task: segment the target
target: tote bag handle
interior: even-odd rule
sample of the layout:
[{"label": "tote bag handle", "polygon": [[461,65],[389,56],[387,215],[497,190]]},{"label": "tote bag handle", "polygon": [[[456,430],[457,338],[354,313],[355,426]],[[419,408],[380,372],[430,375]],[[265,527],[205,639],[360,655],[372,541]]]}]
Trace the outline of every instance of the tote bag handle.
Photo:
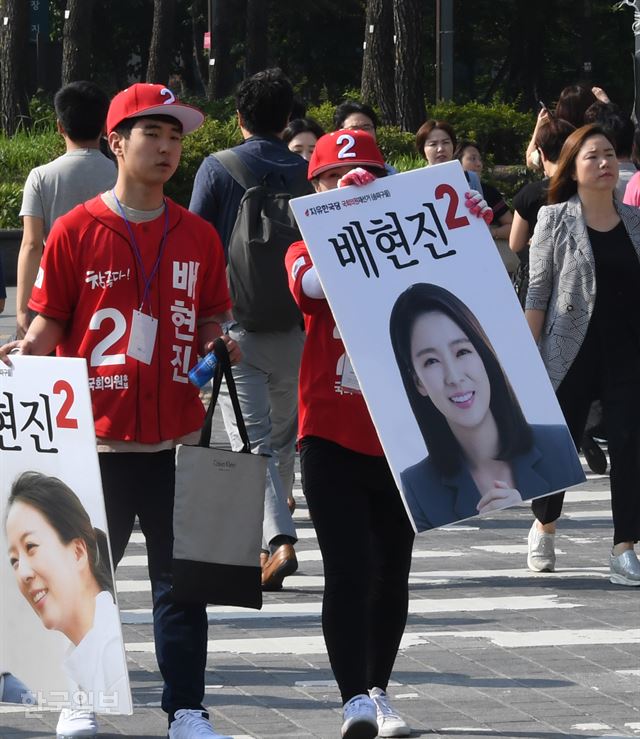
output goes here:
[{"label": "tote bag handle", "polygon": [[243,453],[251,453],[250,443],[243,417],[231,368],[229,354],[225,343],[221,338],[217,338],[214,343],[214,352],[218,361],[214,376],[212,393],[198,445],[207,449],[210,445],[213,416],[221,385],[223,374],[227,385],[234,412],[239,434],[244,445],[239,451]]}]

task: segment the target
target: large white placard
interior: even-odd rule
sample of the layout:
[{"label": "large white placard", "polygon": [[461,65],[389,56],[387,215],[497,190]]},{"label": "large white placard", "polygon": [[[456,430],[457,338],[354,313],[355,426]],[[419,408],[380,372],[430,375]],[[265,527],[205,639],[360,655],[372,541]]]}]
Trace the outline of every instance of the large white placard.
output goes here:
[{"label": "large white placard", "polygon": [[85,360],[12,355],[12,369],[0,363],[0,672],[9,672],[28,689],[24,695],[6,692],[0,699],[21,702],[35,710],[60,708],[78,704],[92,706],[97,713],[131,714],[132,706],[111,558]]},{"label": "large white placard", "polygon": [[[415,529],[421,531],[473,516],[491,499],[496,480],[524,501],[580,483],[585,478],[550,382],[486,223],[469,214],[464,205],[464,193],[470,190],[458,161],[375,180],[367,186],[339,189],[292,200],[292,208],[310,252],[392,470]],[[493,468],[474,464],[496,437],[498,455]]]}]

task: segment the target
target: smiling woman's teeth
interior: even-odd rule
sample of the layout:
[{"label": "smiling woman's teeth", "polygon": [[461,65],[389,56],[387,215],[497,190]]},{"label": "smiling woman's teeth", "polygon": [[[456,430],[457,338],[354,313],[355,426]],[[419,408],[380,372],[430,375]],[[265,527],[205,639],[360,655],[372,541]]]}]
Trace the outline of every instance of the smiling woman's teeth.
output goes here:
[{"label": "smiling woman's teeth", "polygon": [[469,401],[472,397],[473,396],[473,392],[469,392],[462,395],[459,395],[451,397],[450,400],[455,403],[464,403]]},{"label": "smiling woman's teeth", "polygon": [[34,596],[33,601],[34,603],[38,603],[47,593],[47,591],[45,590],[41,590]]}]

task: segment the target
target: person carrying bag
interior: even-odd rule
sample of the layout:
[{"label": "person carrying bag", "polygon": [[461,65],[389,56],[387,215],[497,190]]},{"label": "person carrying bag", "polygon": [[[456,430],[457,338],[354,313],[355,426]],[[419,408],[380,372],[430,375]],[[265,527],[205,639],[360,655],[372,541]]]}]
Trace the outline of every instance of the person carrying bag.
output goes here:
[{"label": "person carrying bag", "polygon": [[[177,447],[175,504],[174,509],[173,580],[172,593],[176,601],[240,606],[260,609],[262,605],[261,572],[259,557],[261,546],[265,483],[267,460],[263,455],[252,454],[231,370],[228,353],[222,339],[216,339],[214,350],[217,359],[211,399],[198,445],[181,445]],[[209,447],[212,422],[223,374],[226,381],[243,447],[239,452]]]}]

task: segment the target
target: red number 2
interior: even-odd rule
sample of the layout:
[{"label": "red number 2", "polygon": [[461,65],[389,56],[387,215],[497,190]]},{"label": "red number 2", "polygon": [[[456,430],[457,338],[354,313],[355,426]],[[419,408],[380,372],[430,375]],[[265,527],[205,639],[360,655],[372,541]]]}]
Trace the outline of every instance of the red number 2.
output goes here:
[{"label": "red number 2", "polygon": [[73,404],[74,400],[74,392],[72,387],[66,380],[57,380],[53,387],[53,393],[57,395],[64,393],[65,399],[56,417],[56,424],[58,428],[65,428],[78,429],[78,420],[67,416],[67,415]]},{"label": "red number 2", "polygon": [[449,196],[449,204],[446,217],[446,224],[449,230],[455,229],[469,225],[469,221],[467,217],[463,215],[457,217],[456,213],[459,203],[459,198],[455,189],[449,184],[444,183],[437,186],[435,193],[436,199],[442,199],[446,196]]}]

